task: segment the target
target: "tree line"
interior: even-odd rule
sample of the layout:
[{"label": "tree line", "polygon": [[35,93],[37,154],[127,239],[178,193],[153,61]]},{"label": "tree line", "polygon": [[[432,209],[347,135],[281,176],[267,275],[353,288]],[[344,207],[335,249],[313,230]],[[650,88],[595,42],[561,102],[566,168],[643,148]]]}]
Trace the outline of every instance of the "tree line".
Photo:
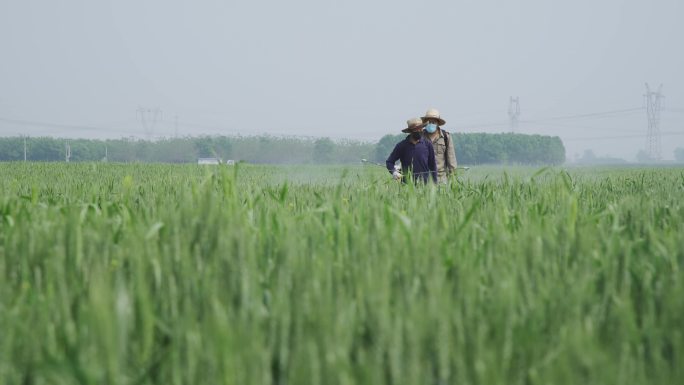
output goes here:
[{"label": "tree line", "polygon": [[[46,137],[8,137],[0,138],[0,161],[20,161],[24,159],[24,143],[26,143],[26,157],[28,161],[66,161],[67,143],[71,150],[70,161],[152,162],[167,163],[191,163],[202,157],[216,157],[225,160],[232,159],[251,163],[286,164],[322,163],[327,164],[357,163],[362,159],[371,159],[383,163],[397,142],[404,139],[406,135],[386,135],[377,143],[319,138],[261,136],[249,137],[208,136],[173,138],[151,141],[132,139],[113,139],[103,140],[81,139],[61,139]],[[560,138],[536,135],[508,134],[474,134],[456,133],[452,136],[459,164],[511,163],[522,164],[562,164],[565,160],[565,151]]]},{"label": "tree line", "polygon": [[[532,165],[559,165],[564,163],[566,158],[564,145],[559,137],[510,133],[491,134],[487,133],[453,133],[451,135],[458,163],[467,165],[482,164],[509,164]],[[404,134],[399,135],[386,135],[376,144],[375,157],[376,161],[384,160],[397,142],[405,138]]]}]

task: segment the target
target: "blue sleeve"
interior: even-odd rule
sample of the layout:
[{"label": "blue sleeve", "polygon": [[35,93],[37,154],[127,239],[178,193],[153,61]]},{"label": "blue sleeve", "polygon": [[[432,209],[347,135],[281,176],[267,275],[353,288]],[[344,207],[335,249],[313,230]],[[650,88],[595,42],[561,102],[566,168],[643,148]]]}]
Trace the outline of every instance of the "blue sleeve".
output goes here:
[{"label": "blue sleeve", "polygon": [[437,183],[437,172],[436,159],[434,151],[434,148],[431,142],[428,141],[428,168],[430,171],[430,175],[432,176],[433,182]]},{"label": "blue sleeve", "polygon": [[400,151],[401,142],[396,145],[392,152],[389,156],[386,161],[386,167],[390,173],[393,173],[395,169],[394,168],[396,161],[400,158],[400,154],[401,150]]}]

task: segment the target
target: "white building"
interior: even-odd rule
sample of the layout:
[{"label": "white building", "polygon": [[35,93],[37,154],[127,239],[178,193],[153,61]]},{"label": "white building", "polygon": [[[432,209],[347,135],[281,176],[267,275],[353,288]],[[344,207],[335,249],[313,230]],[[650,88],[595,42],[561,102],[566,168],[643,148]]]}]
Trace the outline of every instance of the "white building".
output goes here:
[{"label": "white building", "polygon": [[218,158],[198,158],[197,163],[199,165],[219,165],[220,163],[220,159]]}]

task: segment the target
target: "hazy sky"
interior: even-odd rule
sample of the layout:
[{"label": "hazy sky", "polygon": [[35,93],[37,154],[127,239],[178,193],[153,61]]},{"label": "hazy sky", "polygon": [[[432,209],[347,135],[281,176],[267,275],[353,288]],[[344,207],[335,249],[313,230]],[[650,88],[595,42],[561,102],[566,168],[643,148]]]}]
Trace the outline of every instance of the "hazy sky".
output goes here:
[{"label": "hazy sky", "polygon": [[[671,158],[674,147],[684,147],[684,0],[655,0],[491,1],[487,0],[421,1],[282,1],[60,0],[1,0],[0,9],[0,135],[26,134],[77,137],[145,136],[135,109],[159,107],[164,119],[153,128],[156,136],[174,136],[174,116],[178,116],[178,134],[280,134],[375,140],[388,133],[399,133],[409,117],[420,116],[429,107],[438,108],[447,121],[446,130],[467,132],[508,132],[508,96],[520,96],[522,120],[542,120],[546,118],[638,108],[643,106],[644,83],[664,84],[663,157]],[[645,146],[646,112],[636,111],[611,115],[520,124],[519,132],[561,135],[571,160],[587,148],[599,154],[631,159]],[[45,122],[52,126],[26,123]]]}]

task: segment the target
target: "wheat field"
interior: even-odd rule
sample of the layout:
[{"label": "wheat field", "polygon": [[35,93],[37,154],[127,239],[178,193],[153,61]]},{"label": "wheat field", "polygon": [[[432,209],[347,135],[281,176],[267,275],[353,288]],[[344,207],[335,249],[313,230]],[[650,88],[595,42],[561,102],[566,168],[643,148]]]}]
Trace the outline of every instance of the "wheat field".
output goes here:
[{"label": "wheat field", "polygon": [[0,382],[4,384],[470,384],[676,384],[684,377],[684,172],[676,168],[551,169],[493,168],[472,169],[447,186],[400,186],[378,167],[269,166],[203,167],[191,165],[0,163]]}]

